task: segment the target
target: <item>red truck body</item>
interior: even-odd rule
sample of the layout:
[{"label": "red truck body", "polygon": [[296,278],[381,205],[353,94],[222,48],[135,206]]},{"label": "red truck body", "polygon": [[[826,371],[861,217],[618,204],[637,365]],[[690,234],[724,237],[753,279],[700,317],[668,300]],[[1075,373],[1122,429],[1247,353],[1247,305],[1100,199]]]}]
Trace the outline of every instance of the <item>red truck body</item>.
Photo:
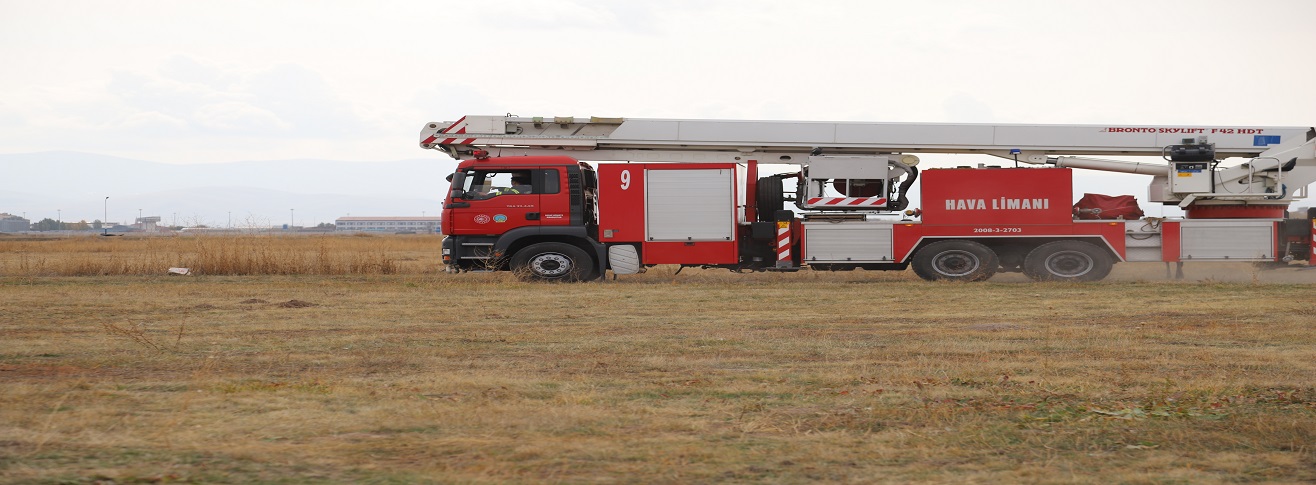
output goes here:
[{"label": "red truck body", "polygon": [[[1065,168],[974,168],[932,169],[921,172],[921,205],[902,218],[878,217],[872,214],[784,212],[778,207],[760,207],[752,191],[780,190],[780,178],[756,178],[758,163],[598,163],[597,168],[562,155],[473,159],[461,162],[444,210],[445,260],[456,269],[511,269],[534,261],[515,261],[515,255],[530,246],[548,244],[551,250],[588,255],[563,277],[584,280],[618,270],[611,258],[633,257],[638,268],[664,264],[749,270],[840,269],[903,269],[914,263],[916,272],[928,279],[985,279],[999,271],[1021,271],[1040,279],[1094,280],[1102,277],[1119,261],[1281,261],[1296,254],[1310,261],[1313,226],[1297,233],[1282,219],[1090,220],[1077,218],[1073,204],[1073,170]],[[533,187],[523,193],[481,195],[481,183],[517,173],[533,175]],[[540,261],[550,266],[570,260],[566,256]],[[942,257],[919,257],[932,246]]]}]

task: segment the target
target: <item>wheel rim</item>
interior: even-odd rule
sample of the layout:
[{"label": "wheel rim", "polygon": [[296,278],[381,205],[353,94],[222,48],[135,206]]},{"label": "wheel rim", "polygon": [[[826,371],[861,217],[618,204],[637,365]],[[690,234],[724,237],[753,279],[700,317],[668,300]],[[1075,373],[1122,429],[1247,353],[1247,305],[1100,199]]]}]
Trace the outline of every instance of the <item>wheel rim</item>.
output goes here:
[{"label": "wheel rim", "polygon": [[529,265],[531,269],[535,274],[546,277],[554,277],[563,275],[569,272],[572,266],[571,260],[562,254],[554,253],[543,253],[532,258]]},{"label": "wheel rim", "polygon": [[938,254],[933,261],[933,267],[940,274],[950,277],[962,277],[975,273],[981,265],[979,258],[971,252],[959,250],[950,250]]},{"label": "wheel rim", "polygon": [[1044,262],[1046,270],[1054,275],[1068,278],[1079,277],[1087,274],[1095,268],[1095,263],[1090,255],[1077,251],[1061,251],[1047,257]]}]

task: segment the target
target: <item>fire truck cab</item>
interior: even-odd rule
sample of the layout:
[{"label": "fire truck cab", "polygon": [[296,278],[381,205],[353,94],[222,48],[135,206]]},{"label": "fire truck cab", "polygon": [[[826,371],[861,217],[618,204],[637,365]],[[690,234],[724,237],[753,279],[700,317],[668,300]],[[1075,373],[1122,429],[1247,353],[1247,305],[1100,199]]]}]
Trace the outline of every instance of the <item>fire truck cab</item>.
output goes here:
[{"label": "fire truck cab", "polygon": [[452,178],[450,191],[445,201],[441,229],[446,236],[443,251],[449,266],[461,270],[498,270],[531,268],[530,273],[542,279],[584,280],[598,277],[603,246],[597,243],[597,177],[593,167],[564,156],[535,156],[476,160],[485,163],[464,162]]}]

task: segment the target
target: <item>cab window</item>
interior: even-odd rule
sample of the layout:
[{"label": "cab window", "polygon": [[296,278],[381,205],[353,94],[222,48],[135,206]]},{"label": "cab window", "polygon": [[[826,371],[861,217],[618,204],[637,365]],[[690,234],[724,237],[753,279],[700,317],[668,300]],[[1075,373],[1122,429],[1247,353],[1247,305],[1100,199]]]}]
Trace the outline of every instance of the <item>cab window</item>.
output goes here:
[{"label": "cab window", "polygon": [[531,178],[532,170],[471,170],[466,172],[463,178],[463,198],[470,199],[485,199],[502,196],[516,196],[536,193]]},{"label": "cab window", "polygon": [[560,171],[553,169],[526,169],[520,170],[498,169],[472,169],[461,174],[463,198],[477,200],[503,196],[511,196],[531,194],[557,194],[560,190]]}]

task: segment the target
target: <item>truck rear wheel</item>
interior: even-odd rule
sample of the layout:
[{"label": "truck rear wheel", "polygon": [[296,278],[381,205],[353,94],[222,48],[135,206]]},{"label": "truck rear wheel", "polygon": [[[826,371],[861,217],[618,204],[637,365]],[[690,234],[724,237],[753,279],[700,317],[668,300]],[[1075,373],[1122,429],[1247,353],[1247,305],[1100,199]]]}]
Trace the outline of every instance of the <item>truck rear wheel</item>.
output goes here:
[{"label": "truck rear wheel", "polygon": [[551,242],[530,245],[515,253],[510,261],[511,269],[524,279],[534,281],[557,281],[574,282],[595,279],[596,275],[593,259],[584,251],[570,244]]},{"label": "truck rear wheel", "polygon": [[1093,244],[1081,241],[1066,240],[1052,242],[1041,245],[1029,252],[1024,262],[1024,272],[1029,278],[1040,281],[1073,281],[1084,282],[1101,280],[1109,274],[1113,266],[1113,261],[1109,253],[1102,248]]},{"label": "truck rear wheel", "polygon": [[994,275],[999,264],[997,256],[991,249],[977,242],[964,240],[946,240],[932,243],[918,250],[912,260],[913,271],[921,278],[931,281],[945,280],[950,281],[983,281]]}]

